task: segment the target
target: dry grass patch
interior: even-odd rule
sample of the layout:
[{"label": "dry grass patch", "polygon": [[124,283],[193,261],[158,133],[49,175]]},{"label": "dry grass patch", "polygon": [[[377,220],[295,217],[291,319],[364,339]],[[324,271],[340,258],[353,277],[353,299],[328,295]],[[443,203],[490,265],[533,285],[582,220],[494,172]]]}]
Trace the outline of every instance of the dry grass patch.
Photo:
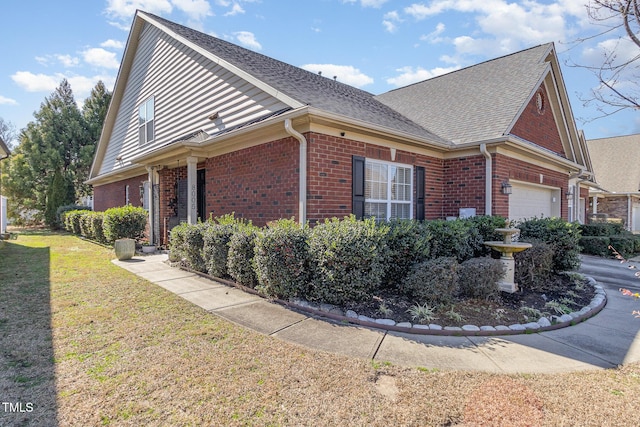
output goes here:
[{"label": "dry grass patch", "polygon": [[11,401],[34,402],[34,411],[22,414],[0,412],[0,425],[177,425],[200,425],[311,426],[326,425],[391,426],[513,425],[513,419],[524,425],[630,425],[640,409],[640,367],[636,364],[616,370],[557,375],[503,375],[404,368],[310,350],[233,325],[110,263],[111,251],[67,235],[34,233],[21,235],[0,249],[0,396]]}]

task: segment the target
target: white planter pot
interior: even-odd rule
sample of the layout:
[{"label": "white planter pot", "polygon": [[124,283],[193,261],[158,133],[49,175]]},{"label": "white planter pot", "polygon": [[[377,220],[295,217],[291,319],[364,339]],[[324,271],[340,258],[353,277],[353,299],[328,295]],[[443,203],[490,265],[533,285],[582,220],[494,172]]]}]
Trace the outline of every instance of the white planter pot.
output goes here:
[{"label": "white planter pot", "polygon": [[142,252],[145,253],[151,253],[155,252],[156,248],[155,246],[151,245],[143,245],[142,248]]},{"label": "white planter pot", "polygon": [[124,238],[126,239],[119,239],[114,242],[114,248],[116,256],[119,260],[126,260],[130,259],[134,256],[135,252],[135,245],[136,241],[133,239]]}]

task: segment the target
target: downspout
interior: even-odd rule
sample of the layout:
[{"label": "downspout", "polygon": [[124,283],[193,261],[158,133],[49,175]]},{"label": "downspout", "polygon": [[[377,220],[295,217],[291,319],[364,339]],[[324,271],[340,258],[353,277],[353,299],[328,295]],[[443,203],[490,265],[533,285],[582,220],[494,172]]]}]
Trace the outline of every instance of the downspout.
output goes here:
[{"label": "downspout", "polygon": [[480,146],[480,151],[486,159],[485,166],[485,216],[492,216],[492,159],[491,155],[487,150],[486,144],[482,143]]},{"label": "downspout", "polygon": [[145,197],[148,197],[148,204],[149,210],[148,214],[149,232],[149,240],[152,244],[156,244],[156,238],[154,230],[155,219],[154,211],[155,213],[154,204],[153,190],[155,178],[155,167],[147,166],[149,186],[149,194],[145,194]]},{"label": "downspout", "polygon": [[628,193],[627,196],[627,227],[626,227],[628,231],[632,231],[633,227],[632,226],[632,218],[633,220],[632,213],[632,207],[633,209],[631,193]]},{"label": "downspout", "polygon": [[300,143],[299,158],[299,223],[303,225],[306,223],[307,191],[307,140],[303,135],[295,130],[292,126],[291,120],[288,117],[284,122],[284,126],[287,133],[297,139]]}]

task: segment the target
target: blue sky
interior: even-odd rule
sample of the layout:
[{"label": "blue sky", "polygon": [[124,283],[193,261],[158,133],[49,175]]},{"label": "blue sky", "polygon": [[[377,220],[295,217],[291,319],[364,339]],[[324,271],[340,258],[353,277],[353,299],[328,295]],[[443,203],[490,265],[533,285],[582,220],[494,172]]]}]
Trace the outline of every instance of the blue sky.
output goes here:
[{"label": "blue sky", "polygon": [[[77,101],[81,104],[98,80],[103,80],[109,89],[113,88],[135,9],[142,9],[314,72],[322,71],[324,76],[336,76],[341,81],[376,94],[516,51],[544,43],[555,42],[563,68],[563,74],[577,123],[589,139],[635,133],[640,133],[640,112],[627,110],[605,118],[593,120],[601,114],[593,104],[584,107],[580,97],[587,96],[598,81],[587,70],[565,66],[565,61],[584,64],[598,64],[602,49],[617,43],[615,34],[597,38],[586,44],[574,45],[571,41],[596,33],[598,29],[589,22],[583,0],[424,0],[117,0],[6,0],[3,4],[3,23],[0,29],[2,60],[0,64],[0,117],[13,123],[18,130],[24,128],[44,99],[52,93],[63,78],[69,79]],[[622,56],[631,56],[640,53],[634,46],[622,44]]]}]

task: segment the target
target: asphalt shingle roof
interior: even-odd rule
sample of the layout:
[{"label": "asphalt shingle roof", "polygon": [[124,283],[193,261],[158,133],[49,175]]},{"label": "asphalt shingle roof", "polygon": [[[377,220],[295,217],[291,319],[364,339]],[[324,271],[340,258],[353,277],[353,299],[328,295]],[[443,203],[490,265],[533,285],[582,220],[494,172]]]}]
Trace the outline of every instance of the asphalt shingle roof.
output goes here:
[{"label": "asphalt shingle roof", "polygon": [[456,144],[478,141],[505,136],[510,125],[528,100],[548,65],[545,60],[553,45],[550,43],[491,60],[444,75],[378,95],[376,99],[395,109],[413,121]]},{"label": "asphalt shingle roof", "polygon": [[586,142],[590,155],[594,173],[597,180],[601,187],[611,192],[624,193],[634,193],[640,191],[640,134],[588,140]]},{"label": "asphalt shingle roof", "polygon": [[151,14],[145,13],[174,32],[216,56],[247,72],[259,80],[303,104],[328,112],[340,115],[414,135],[436,143],[449,144],[447,141],[376,99],[373,94],[305,70],[192,29]]}]

